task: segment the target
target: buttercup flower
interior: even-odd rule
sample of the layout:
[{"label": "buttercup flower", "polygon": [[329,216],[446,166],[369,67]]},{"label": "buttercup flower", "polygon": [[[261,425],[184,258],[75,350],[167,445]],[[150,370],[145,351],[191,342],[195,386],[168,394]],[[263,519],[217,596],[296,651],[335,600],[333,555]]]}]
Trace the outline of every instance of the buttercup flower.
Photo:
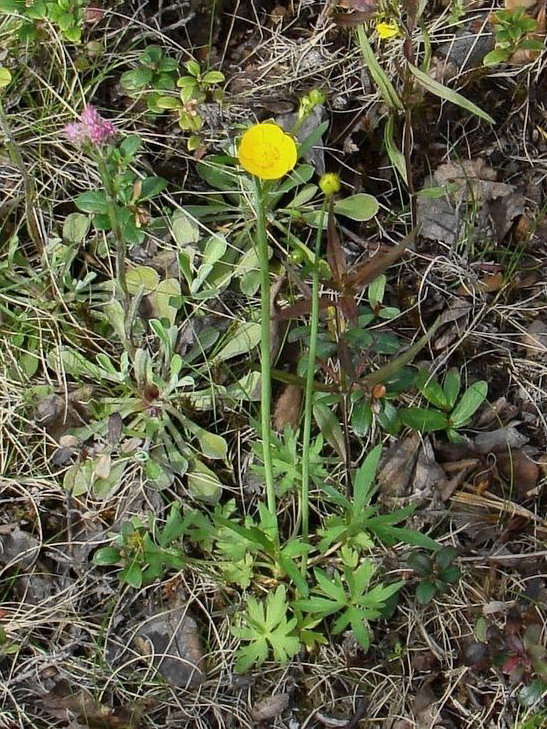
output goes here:
[{"label": "buttercup flower", "polygon": [[243,135],[238,150],[238,158],[240,163],[246,171],[264,180],[272,180],[279,179],[295,167],[297,160],[297,148],[294,139],[273,122],[265,122],[250,127]]},{"label": "buttercup flower", "polygon": [[80,146],[88,141],[94,146],[100,146],[106,143],[115,136],[116,130],[112,122],[103,118],[93,106],[90,105],[85,107],[81,115],[80,122],[72,123],[66,126],[64,131],[68,140],[74,144]]},{"label": "buttercup flower", "polygon": [[399,35],[399,27],[396,21],[392,20],[387,22],[382,22],[376,23],[376,31],[381,39],[389,39],[398,35]]},{"label": "buttercup flower", "polygon": [[322,175],[319,181],[319,187],[326,197],[329,197],[339,192],[341,188],[340,179],[338,175],[334,173],[327,173]]}]

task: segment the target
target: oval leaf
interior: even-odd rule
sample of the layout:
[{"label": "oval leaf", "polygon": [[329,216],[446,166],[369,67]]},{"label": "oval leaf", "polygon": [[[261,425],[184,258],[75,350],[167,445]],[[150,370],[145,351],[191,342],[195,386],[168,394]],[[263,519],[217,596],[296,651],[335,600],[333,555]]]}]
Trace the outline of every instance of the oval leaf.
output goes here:
[{"label": "oval leaf", "polygon": [[379,209],[378,201],[371,195],[364,193],[360,193],[336,202],[334,206],[334,212],[356,221],[367,221],[376,215]]},{"label": "oval leaf", "polygon": [[407,408],[399,411],[400,420],[407,426],[417,431],[427,433],[448,428],[448,421],[447,417],[444,413],[434,410],[428,410],[424,408]]},{"label": "oval leaf", "polygon": [[478,381],[473,384],[465,391],[456,407],[452,413],[450,419],[450,423],[451,427],[456,429],[463,426],[472,416],[484,401],[486,397],[488,389],[488,385],[486,381]]}]

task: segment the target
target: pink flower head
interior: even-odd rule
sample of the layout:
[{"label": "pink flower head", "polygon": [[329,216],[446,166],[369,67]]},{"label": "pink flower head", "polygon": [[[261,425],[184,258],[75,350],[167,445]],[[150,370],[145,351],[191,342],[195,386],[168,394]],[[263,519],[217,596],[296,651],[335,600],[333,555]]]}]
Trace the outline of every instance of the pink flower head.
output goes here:
[{"label": "pink flower head", "polygon": [[65,134],[68,140],[72,143],[79,146],[89,141],[93,146],[101,146],[111,140],[116,135],[116,130],[112,122],[103,118],[93,106],[89,105],[84,108],[80,118],[82,121],[69,124],[65,127]]}]

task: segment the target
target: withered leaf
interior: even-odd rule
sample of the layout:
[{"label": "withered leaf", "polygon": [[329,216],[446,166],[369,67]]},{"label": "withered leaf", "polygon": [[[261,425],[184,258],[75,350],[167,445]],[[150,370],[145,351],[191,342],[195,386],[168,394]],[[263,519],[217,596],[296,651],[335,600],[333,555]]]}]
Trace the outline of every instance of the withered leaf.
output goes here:
[{"label": "withered leaf", "polygon": [[277,400],[275,406],[273,420],[275,429],[282,432],[287,425],[295,430],[298,426],[300,415],[300,410],[302,391],[301,387],[295,384],[288,384],[283,390]]}]

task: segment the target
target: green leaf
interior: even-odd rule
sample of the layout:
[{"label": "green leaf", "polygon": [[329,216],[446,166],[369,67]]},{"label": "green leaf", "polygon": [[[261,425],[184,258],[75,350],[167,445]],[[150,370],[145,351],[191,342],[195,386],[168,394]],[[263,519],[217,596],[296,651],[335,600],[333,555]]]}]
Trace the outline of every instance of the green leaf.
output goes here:
[{"label": "green leaf", "polygon": [[200,64],[196,60],[192,59],[183,64],[187,70],[192,76],[196,77],[200,75],[201,71]]},{"label": "green leaf", "polygon": [[450,584],[457,583],[461,576],[461,571],[456,565],[451,565],[439,573],[439,578],[442,582]]},{"label": "green leaf", "polygon": [[361,193],[336,201],[334,205],[334,213],[342,215],[356,221],[365,221],[369,220],[376,215],[379,209],[379,204],[375,197],[365,193]]},{"label": "green leaf", "polygon": [[215,359],[223,361],[239,356],[243,354],[247,354],[257,346],[261,338],[261,325],[256,322],[244,322],[238,324],[230,330],[228,336],[223,338],[224,343],[220,350],[216,355]]},{"label": "green leaf", "polygon": [[132,92],[142,90],[149,86],[153,78],[154,74],[152,70],[147,68],[140,68],[128,71],[122,74],[120,81],[121,86],[126,90]]},{"label": "green leaf", "polygon": [[173,504],[168,515],[164,528],[158,536],[158,544],[162,547],[168,547],[176,540],[185,535],[187,526],[190,520],[188,517],[182,518],[179,504]]},{"label": "green leaf", "polygon": [[432,575],[433,571],[433,562],[430,556],[421,552],[412,552],[407,559],[407,566],[411,569],[420,577],[426,577]]},{"label": "green leaf", "polygon": [[76,197],[75,204],[83,212],[94,214],[108,214],[108,204],[106,198],[105,193],[97,191],[90,191],[81,194]]},{"label": "green leaf", "polygon": [[223,83],[225,80],[225,76],[222,72],[213,70],[205,73],[202,78],[202,83],[210,85],[215,84]]},{"label": "green leaf", "polygon": [[364,507],[368,506],[375,490],[374,485],[374,481],[379,461],[382,451],[381,445],[378,445],[369,453],[361,466],[356,473],[354,478],[353,495],[354,496],[352,509],[355,515],[360,513]]},{"label": "green leaf", "polygon": [[142,290],[145,294],[149,294],[155,290],[159,283],[159,275],[151,266],[138,266],[127,271],[126,278],[127,288],[130,294],[134,295]]},{"label": "green leaf", "polygon": [[0,66],[0,88],[3,88],[7,86],[11,83],[12,77],[11,72],[6,68]]},{"label": "green leaf", "polygon": [[83,242],[89,230],[91,221],[89,217],[80,213],[72,213],[67,216],[63,225],[62,235],[64,239],[75,244],[79,244]]},{"label": "green leaf", "polygon": [[323,135],[329,129],[329,122],[327,121],[320,124],[299,144],[298,151],[299,157],[305,157],[311,149],[319,143]]},{"label": "green leaf", "polygon": [[427,433],[446,429],[449,425],[448,417],[443,413],[436,410],[429,410],[422,408],[407,408],[399,410],[399,417],[403,424],[417,431]]},{"label": "green leaf", "polygon": [[365,436],[368,432],[372,424],[373,419],[373,415],[371,403],[367,401],[364,401],[354,404],[351,416],[351,426],[356,434],[361,437]]},{"label": "green leaf", "polygon": [[118,574],[118,579],[137,589],[141,587],[143,583],[143,575],[141,567],[137,563],[132,563],[121,570]]},{"label": "green leaf", "polygon": [[147,177],[142,182],[141,193],[138,199],[141,201],[149,200],[159,194],[167,185],[167,181],[160,177]]},{"label": "green leaf", "polygon": [[284,554],[280,554],[277,561],[279,565],[285,572],[295,585],[298,591],[303,597],[307,597],[309,590],[308,585],[300,570],[300,567],[296,564],[294,560]]},{"label": "green leaf", "polygon": [[196,459],[189,468],[187,475],[187,484],[188,490],[191,496],[201,501],[211,504],[217,503],[222,492],[222,485],[215,473],[200,461]]},{"label": "green leaf", "polygon": [[343,432],[338,418],[332,410],[323,402],[316,402],[313,406],[313,415],[322,434],[335,451],[339,454],[341,458],[345,460],[345,444]]},{"label": "green leaf", "polygon": [[487,66],[491,66],[496,65],[507,62],[512,53],[511,50],[507,49],[498,48],[493,50],[486,54],[483,60],[483,65]]},{"label": "green leaf", "polygon": [[199,442],[201,454],[210,459],[214,459],[225,460],[227,456],[228,445],[225,439],[221,436],[210,432],[202,428],[196,428],[192,430]]},{"label": "green leaf", "polygon": [[430,403],[439,408],[444,410],[449,408],[449,403],[444,390],[441,386],[427,370],[423,369],[418,372],[415,384],[421,393]]},{"label": "green leaf", "polygon": [[109,566],[117,564],[120,560],[121,556],[120,550],[116,547],[107,547],[99,548],[94,554],[92,559],[93,563],[99,566]]},{"label": "green leaf", "polygon": [[458,553],[456,547],[444,547],[436,553],[435,558],[438,565],[441,569],[445,569],[451,566]]},{"label": "green leaf", "polygon": [[265,601],[258,602],[253,596],[248,598],[247,611],[242,615],[243,627],[233,626],[232,633],[237,637],[250,643],[249,645],[239,649],[236,667],[238,671],[246,670],[254,664],[261,665],[266,659],[271,648],[275,660],[283,665],[300,650],[299,638],[293,633],[296,627],[296,619],[287,620],[288,605],[286,599],[286,590],[284,585],[279,585],[274,593],[269,593]]},{"label": "green leaf", "polygon": [[196,170],[202,179],[215,189],[222,191],[238,191],[240,188],[240,181],[244,182],[245,178],[241,178],[233,169],[221,163],[215,161],[215,157],[207,158],[196,165]]},{"label": "green leaf", "polygon": [[172,110],[180,108],[180,103],[178,99],[172,96],[160,95],[155,100],[155,105],[158,109],[165,110]]},{"label": "green leaf", "polygon": [[485,381],[479,381],[474,383],[465,391],[456,407],[451,414],[450,419],[450,427],[456,429],[463,426],[473,415],[476,411],[483,403],[486,398],[488,390],[488,383]]},{"label": "green leaf", "polygon": [[357,29],[358,40],[362,57],[366,64],[372,78],[378,87],[383,98],[386,103],[393,111],[398,112],[404,111],[404,106],[393,85],[381,66],[377,58],[377,55],[372,48],[366,36],[363,24],[360,24]]},{"label": "green leaf", "polygon": [[451,368],[446,374],[443,383],[443,387],[449,410],[453,410],[460,392],[461,382],[460,376],[458,370],[455,368]]},{"label": "green leaf", "polygon": [[480,118],[494,125],[496,121],[488,114],[457,92],[447,87],[435,80],[415,66],[409,63],[408,68],[419,84],[428,91],[441,98],[453,103]]},{"label": "green leaf", "polygon": [[178,246],[183,247],[196,243],[200,240],[200,227],[188,214],[183,211],[178,211],[173,216],[171,220],[171,228],[174,239]]},{"label": "green leaf", "polygon": [[174,325],[178,307],[171,302],[181,295],[181,289],[178,279],[170,278],[159,282],[155,290],[150,295],[150,303],[154,314],[160,319],[165,319],[169,321],[170,325]]},{"label": "green leaf", "polygon": [[416,588],[416,598],[420,604],[425,605],[431,602],[437,591],[435,584],[428,580],[426,580],[419,583]]},{"label": "green leaf", "polygon": [[396,144],[394,138],[394,115],[390,114],[385,124],[384,131],[384,143],[391,163],[397,171],[404,182],[408,186],[408,178],[406,160],[404,155]]},{"label": "green leaf", "polygon": [[420,532],[402,527],[382,524],[381,517],[373,517],[367,521],[366,525],[367,529],[373,533],[387,546],[392,546],[398,542],[402,542],[410,545],[432,550],[436,550],[440,547],[437,542],[428,536]]}]

